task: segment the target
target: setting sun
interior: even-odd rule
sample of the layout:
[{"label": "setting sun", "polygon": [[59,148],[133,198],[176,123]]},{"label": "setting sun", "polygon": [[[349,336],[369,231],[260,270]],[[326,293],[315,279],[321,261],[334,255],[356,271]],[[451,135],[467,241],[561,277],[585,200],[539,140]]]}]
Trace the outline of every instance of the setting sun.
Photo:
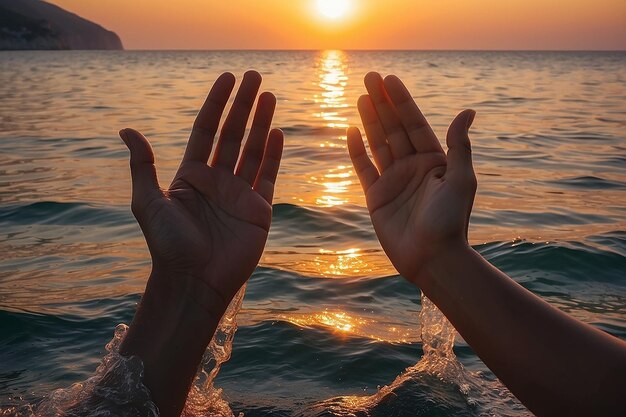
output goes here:
[{"label": "setting sun", "polygon": [[345,16],[349,9],[349,0],[317,0],[317,8],[320,13],[327,18],[332,19],[337,19]]}]

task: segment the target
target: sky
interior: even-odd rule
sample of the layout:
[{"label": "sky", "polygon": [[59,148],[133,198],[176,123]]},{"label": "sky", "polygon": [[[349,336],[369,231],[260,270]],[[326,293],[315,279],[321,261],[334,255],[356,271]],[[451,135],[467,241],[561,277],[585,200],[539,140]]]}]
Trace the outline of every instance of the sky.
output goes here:
[{"label": "sky", "polygon": [[[318,6],[323,0],[50,0],[49,1],[114,31],[121,37],[126,49],[336,49],[499,50],[626,50],[626,0],[326,0],[326,9]],[[348,2],[346,13],[334,18],[324,16],[339,2]]]}]

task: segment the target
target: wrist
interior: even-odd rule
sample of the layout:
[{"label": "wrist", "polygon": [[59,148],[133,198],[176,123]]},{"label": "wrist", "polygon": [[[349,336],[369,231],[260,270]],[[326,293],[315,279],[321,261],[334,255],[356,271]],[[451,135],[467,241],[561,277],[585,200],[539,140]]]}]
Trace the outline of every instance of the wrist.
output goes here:
[{"label": "wrist", "polygon": [[226,302],[210,287],[200,279],[190,275],[179,273],[173,275],[162,270],[153,269],[141,300],[126,337],[120,349],[121,354],[139,356],[148,367],[150,363],[156,363],[175,357],[200,358],[208,345],[227,306]]},{"label": "wrist", "polygon": [[171,309],[173,314],[178,314],[184,316],[178,318],[182,319],[192,312],[199,315],[199,321],[206,321],[216,316],[218,323],[233,297],[227,297],[208,284],[211,280],[198,272],[192,271],[170,270],[161,267],[153,266],[146,288],[144,299],[148,295],[157,299],[159,303],[165,303],[164,307]]},{"label": "wrist", "polygon": [[466,239],[462,238],[448,241],[440,245],[438,245],[440,249],[436,250],[431,256],[426,259],[411,280],[414,283],[423,290],[427,291],[435,283],[439,276],[446,273],[446,271],[452,265],[469,254],[475,252]]},{"label": "wrist", "polygon": [[189,274],[165,272],[165,270],[154,268],[150,276],[145,291],[134,318],[120,347],[120,353],[125,356],[137,356],[142,360],[144,367],[144,383],[150,390],[152,398],[157,404],[162,415],[166,416],[179,414],[203,355],[227,306],[218,294],[199,278]]}]

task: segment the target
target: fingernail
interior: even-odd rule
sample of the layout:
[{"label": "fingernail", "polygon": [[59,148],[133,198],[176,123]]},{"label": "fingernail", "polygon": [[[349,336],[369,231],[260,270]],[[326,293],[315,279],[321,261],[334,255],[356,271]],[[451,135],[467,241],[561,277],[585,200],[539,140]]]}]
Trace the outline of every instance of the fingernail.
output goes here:
[{"label": "fingernail", "polygon": [[472,110],[470,110],[469,115],[468,113],[467,120],[466,129],[469,130],[474,120],[476,113],[476,111]]},{"label": "fingernail", "polygon": [[128,136],[124,128],[118,132],[118,133],[120,137],[127,146],[129,146]]}]

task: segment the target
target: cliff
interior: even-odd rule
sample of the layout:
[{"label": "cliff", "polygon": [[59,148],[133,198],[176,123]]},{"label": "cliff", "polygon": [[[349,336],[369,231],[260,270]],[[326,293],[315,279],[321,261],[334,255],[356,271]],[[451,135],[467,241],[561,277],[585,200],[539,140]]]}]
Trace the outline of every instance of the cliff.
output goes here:
[{"label": "cliff", "polygon": [[46,50],[69,49],[90,49],[119,50],[123,49],[122,43],[118,35],[93,22],[80,17],[57,6],[40,0],[0,0],[0,50]]}]

